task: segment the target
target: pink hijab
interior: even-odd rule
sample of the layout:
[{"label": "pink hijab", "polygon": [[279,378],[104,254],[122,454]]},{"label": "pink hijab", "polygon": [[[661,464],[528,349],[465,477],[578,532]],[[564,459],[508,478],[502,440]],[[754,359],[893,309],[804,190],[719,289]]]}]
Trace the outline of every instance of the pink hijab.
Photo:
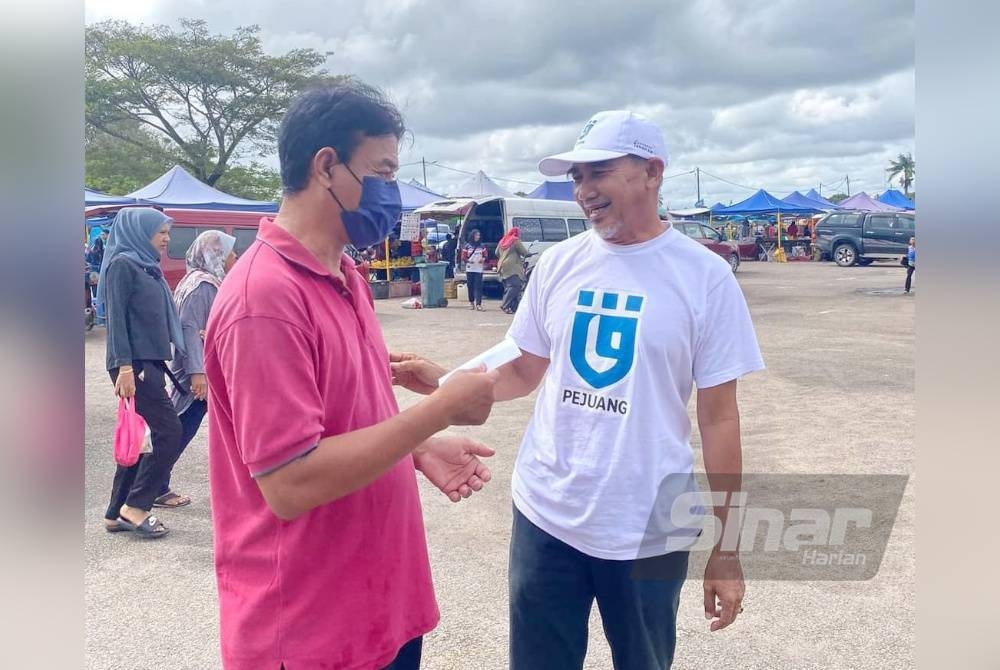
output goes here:
[{"label": "pink hijab", "polygon": [[520,231],[518,227],[512,227],[503,237],[498,246],[503,250],[510,248],[514,243],[520,239]]}]

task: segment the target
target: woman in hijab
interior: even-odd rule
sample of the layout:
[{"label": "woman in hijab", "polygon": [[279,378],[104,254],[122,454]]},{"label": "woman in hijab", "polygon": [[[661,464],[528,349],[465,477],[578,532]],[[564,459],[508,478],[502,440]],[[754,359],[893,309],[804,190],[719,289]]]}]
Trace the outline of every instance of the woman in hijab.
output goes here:
[{"label": "woman in hijab", "polygon": [[165,388],[166,362],[172,358],[171,345],[181,353],[185,347],[181,325],[170,291],[159,266],[160,256],[168,247],[171,219],[155,208],[123,208],[116,216],[105,251],[98,287],[98,302],[106,305],[107,339],[107,365],[117,397],[134,399],[136,410],[150,428],[152,452],[142,454],[136,464],[130,467],[118,466],[115,474],[110,502],[105,515],[105,527],[110,532],[131,531],[143,537],[153,538],[165,536],[169,530],[150,511],[162,483],[180,454],[181,425]]},{"label": "woman in hijab", "polygon": [[[174,291],[174,302],[179,313],[185,345],[185,352],[177,354],[170,365],[173,384],[171,399],[181,424],[180,453],[184,451],[198,431],[207,410],[207,382],[205,374],[203,337],[211,307],[225,274],[230,270],[236,259],[233,249],[236,241],[234,237],[219,231],[210,230],[199,234],[186,253],[186,274]],[[190,504],[190,497],[173,492],[170,488],[171,473],[167,472],[154,503],[155,507],[176,508]]]},{"label": "woman in hijab", "polygon": [[512,314],[516,311],[526,280],[524,261],[531,254],[520,240],[520,231],[518,227],[511,227],[501,240],[497,247],[498,263],[498,271],[504,287],[504,294],[501,309],[508,314]]}]

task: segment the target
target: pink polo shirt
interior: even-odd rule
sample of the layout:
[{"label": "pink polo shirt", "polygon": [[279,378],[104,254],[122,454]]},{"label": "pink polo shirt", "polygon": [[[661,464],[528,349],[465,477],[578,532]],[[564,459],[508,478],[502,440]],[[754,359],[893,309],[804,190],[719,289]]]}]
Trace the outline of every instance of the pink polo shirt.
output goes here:
[{"label": "pink polo shirt", "polygon": [[409,455],[371,485],[286,522],[273,515],[253,479],[309,452],[321,439],[371,426],[399,413],[391,384],[388,355],[367,286],[346,255],[341,265],[346,284],[336,279],[288,232],[264,218],[257,239],[232,270],[217,295],[207,329],[204,357],[209,384],[209,438],[211,495],[223,665],[232,670],[312,670],[381,668],[392,661],[401,645],[433,629],[438,620],[413,462]]}]

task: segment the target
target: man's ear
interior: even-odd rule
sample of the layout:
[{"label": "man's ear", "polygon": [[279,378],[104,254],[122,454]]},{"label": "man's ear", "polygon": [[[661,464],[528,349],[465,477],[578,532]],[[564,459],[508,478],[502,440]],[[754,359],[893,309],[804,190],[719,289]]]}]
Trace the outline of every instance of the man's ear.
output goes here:
[{"label": "man's ear", "polygon": [[645,163],[647,178],[650,182],[655,182],[658,188],[661,183],[665,172],[665,163],[661,158],[655,157],[645,161]]},{"label": "man's ear", "polygon": [[313,157],[311,164],[311,176],[325,188],[329,188],[334,180],[334,167],[340,163],[339,157],[335,149],[331,147],[324,147],[317,152]]}]

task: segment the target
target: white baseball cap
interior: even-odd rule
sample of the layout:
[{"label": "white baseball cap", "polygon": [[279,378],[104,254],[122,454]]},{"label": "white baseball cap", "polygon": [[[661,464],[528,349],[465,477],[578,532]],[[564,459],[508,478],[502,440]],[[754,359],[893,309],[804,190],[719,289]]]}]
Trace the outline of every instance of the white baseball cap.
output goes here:
[{"label": "white baseball cap", "polygon": [[586,163],[603,161],[630,155],[646,159],[657,157],[667,163],[667,151],[661,131],[648,117],[626,110],[613,110],[596,113],[582,129],[573,150],[544,158],[539,162],[539,171],[546,176],[561,176],[569,172],[574,163]]}]

